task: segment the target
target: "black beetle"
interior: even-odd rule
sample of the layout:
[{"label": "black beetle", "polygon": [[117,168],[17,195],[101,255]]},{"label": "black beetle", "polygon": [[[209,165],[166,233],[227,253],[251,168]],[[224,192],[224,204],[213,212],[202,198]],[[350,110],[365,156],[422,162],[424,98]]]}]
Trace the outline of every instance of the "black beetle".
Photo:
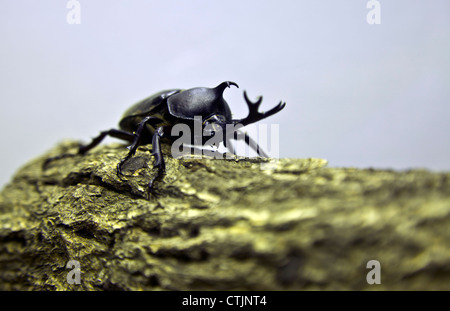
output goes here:
[{"label": "black beetle", "polygon": [[[254,103],[249,100],[244,90],[244,97],[249,109],[249,115],[242,119],[232,119],[231,111],[222,94],[226,88],[232,86],[239,87],[235,82],[226,81],[213,88],[200,87],[184,90],[176,89],[161,91],[135,104],[125,112],[119,124],[119,129],[112,129],[102,132],[87,145],[79,146],[78,154],[84,154],[99,144],[107,135],[127,141],[131,143],[128,147],[129,153],[117,166],[117,172],[118,176],[122,175],[121,170],[122,164],[134,155],[139,145],[152,143],[152,153],[155,157],[154,168],[158,168],[158,172],[148,186],[151,190],[154,180],[165,172],[165,164],[161,149],[160,140],[166,138],[172,143],[176,138],[171,135],[171,128],[178,123],[186,124],[192,129],[197,116],[201,117],[202,128],[210,128],[209,133],[210,137],[220,130],[224,131],[227,124],[245,126],[268,117],[280,111],[285,107],[285,103],[281,102],[276,106],[267,112],[259,112],[258,109],[262,101],[262,96]],[[268,157],[255,142],[245,133],[241,133],[240,137],[261,156]],[[229,142],[230,137],[237,140],[237,135],[233,134],[222,141],[225,147],[234,153]],[[206,137],[193,137],[194,145],[204,144]],[[64,156],[47,159],[44,166],[53,160]]]}]

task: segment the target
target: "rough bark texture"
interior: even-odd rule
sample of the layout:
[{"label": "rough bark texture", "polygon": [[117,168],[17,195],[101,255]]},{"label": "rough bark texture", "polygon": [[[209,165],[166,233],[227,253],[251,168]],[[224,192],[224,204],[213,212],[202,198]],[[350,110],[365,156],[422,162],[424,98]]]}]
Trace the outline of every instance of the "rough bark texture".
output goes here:
[{"label": "rough bark texture", "polygon": [[[326,161],[319,159],[283,159],[268,164],[261,158],[224,160],[210,159],[177,159],[167,156],[167,176],[156,182],[154,195],[149,201],[145,197],[146,185],[153,176],[151,146],[140,147],[135,157],[124,166],[126,175],[121,181],[116,174],[116,165],[128,152],[122,144],[102,145],[84,156],[75,156],[52,161],[45,171],[41,166],[46,157],[76,152],[77,142],[66,142],[21,168],[0,195],[0,289],[41,290],[142,290],[296,290],[315,289],[338,290],[407,290],[450,289],[450,173],[434,173],[423,170],[401,171],[326,167]],[[377,260],[381,266],[381,285],[369,285],[366,279],[369,260]],[[80,284],[68,284],[66,263],[76,259],[81,266]]]}]

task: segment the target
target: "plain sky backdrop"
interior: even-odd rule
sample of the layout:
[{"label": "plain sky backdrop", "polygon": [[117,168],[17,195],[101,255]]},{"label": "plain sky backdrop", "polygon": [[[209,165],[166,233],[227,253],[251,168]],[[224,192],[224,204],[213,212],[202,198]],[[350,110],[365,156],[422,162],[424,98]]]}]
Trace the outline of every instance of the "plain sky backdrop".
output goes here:
[{"label": "plain sky backdrop", "polygon": [[0,0],[0,125],[1,129],[0,186],[4,185],[21,165],[45,152],[64,139],[76,139],[87,142],[101,130],[115,128],[123,112],[133,103],[163,89],[203,86],[212,87],[225,80],[236,81],[241,87],[226,90],[225,97],[237,117],[246,115],[248,111],[241,93],[246,89],[251,99],[264,95],[262,109],[268,109],[282,100],[288,102],[285,110],[263,122],[279,124],[279,156],[299,158],[315,157],[328,159],[330,166],[342,166],[402,169],[417,168],[450,171],[450,0],[381,0],[381,23],[372,25],[367,22],[368,0],[249,1],[175,0],[161,1],[139,0],[80,0],[81,24],[68,24],[67,0]]}]

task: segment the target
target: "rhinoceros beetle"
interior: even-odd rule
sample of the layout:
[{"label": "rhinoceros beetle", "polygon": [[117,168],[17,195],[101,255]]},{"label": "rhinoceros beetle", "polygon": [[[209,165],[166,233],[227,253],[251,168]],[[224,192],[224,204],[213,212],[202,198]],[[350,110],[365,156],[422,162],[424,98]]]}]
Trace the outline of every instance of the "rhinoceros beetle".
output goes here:
[{"label": "rhinoceros beetle", "polygon": [[[153,167],[158,168],[158,172],[148,185],[151,191],[155,179],[165,172],[165,164],[161,149],[161,139],[167,139],[172,143],[176,138],[171,135],[171,130],[174,125],[181,123],[193,128],[196,117],[200,116],[203,128],[210,127],[209,135],[213,136],[215,131],[224,130],[227,124],[245,126],[273,115],[285,108],[285,103],[281,102],[269,111],[260,113],[258,109],[262,101],[262,96],[255,102],[251,102],[244,90],[244,97],[249,109],[249,115],[242,119],[232,119],[231,111],[223,96],[224,90],[232,86],[240,87],[234,82],[226,81],[213,88],[199,87],[185,90],[175,89],[162,91],[142,100],[129,108],[124,114],[119,123],[119,129],[112,129],[103,131],[88,144],[79,146],[78,154],[82,155],[97,146],[105,137],[109,136],[127,141],[131,143],[128,147],[129,151],[126,157],[117,164],[117,173],[119,177],[122,175],[121,168],[124,163],[134,155],[139,145],[152,144],[152,153],[155,158]],[[227,135],[222,142],[227,149],[234,153],[230,139],[242,139],[257,152],[259,156],[267,157],[263,150],[244,132],[239,135]],[[193,137],[194,144],[205,143],[205,138]],[[64,156],[59,156],[47,159],[44,166],[53,160]]]}]

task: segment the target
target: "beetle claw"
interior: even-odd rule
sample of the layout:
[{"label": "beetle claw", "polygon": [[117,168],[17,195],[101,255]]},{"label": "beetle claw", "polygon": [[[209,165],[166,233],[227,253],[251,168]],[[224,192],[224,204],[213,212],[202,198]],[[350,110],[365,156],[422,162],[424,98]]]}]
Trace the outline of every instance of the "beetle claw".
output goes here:
[{"label": "beetle claw", "polygon": [[122,181],[123,181],[123,178],[121,177],[125,176],[122,172],[122,168],[121,170],[122,165],[124,162],[124,160],[122,160],[122,161],[118,163],[116,170],[117,177]]}]

